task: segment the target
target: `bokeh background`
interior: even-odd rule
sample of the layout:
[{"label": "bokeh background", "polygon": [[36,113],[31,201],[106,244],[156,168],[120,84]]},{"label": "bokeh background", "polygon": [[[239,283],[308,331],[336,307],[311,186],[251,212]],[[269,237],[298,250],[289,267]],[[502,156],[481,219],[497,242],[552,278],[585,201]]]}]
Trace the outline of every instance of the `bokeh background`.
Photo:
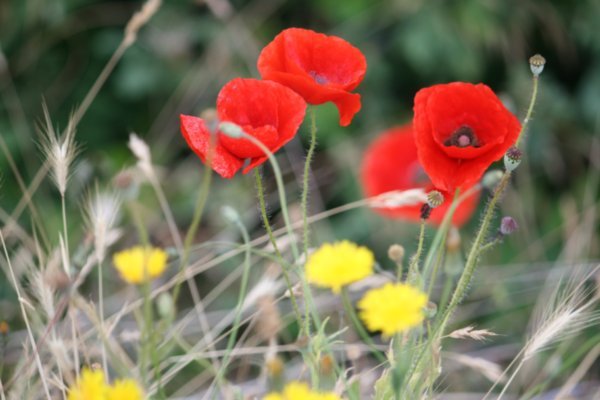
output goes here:
[{"label": "bokeh background", "polygon": [[[318,151],[312,169],[311,214],[361,199],[362,195],[358,171],[365,146],[384,129],[410,121],[414,94],[421,87],[452,81],[484,82],[494,89],[517,116],[523,119],[532,87],[527,59],[540,52],[548,61],[541,79],[539,100],[526,140],[526,155],[499,213],[515,217],[522,229],[486,255],[483,269],[461,316],[504,334],[495,341],[500,361],[507,347],[521,341],[530,310],[549,271],[599,259],[598,216],[600,165],[600,2],[595,0],[562,1],[522,0],[447,1],[275,0],[164,0],[161,9],[140,33],[136,42],[124,55],[79,124],[76,138],[82,149],[68,194],[68,212],[79,215],[85,191],[96,182],[108,187],[120,171],[136,163],[126,144],[131,131],[148,141],[179,226],[184,230],[189,222],[204,166],[186,147],[177,127],[179,113],[197,114],[213,106],[221,85],[238,76],[259,78],[255,62],[262,47],[285,27],[303,27],[341,36],[362,50],[368,61],[367,76],[358,89],[364,106],[349,128],[339,127],[335,108],[331,104],[317,107]],[[83,98],[123,38],[123,28],[141,1],[41,0],[0,0],[0,134],[3,148],[0,154],[0,219],[4,225],[23,197],[18,179],[9,166],[14,162],[26,186],[33,181],[42,163],[37,126],[42,119],[42,100],[47,104],[55,126],[65,128],[70,114]],[[376,249],[381,268],[393,268],[385,254],[390,243],[402,243],[409,251],[415,248],[417,229],[410,223],[382,218],[369,210],[359,208],[315,224],[314,243],[336,238],[353,240]],[[254,236],[263,234],[258,212],[253,177],[240,175],[231,180],[215,179],[198,241],[219,238],[236,239],[236,230],[228,227],[219,210],[224,203],[238,209]],[[297,212],[308,128],[306,121],[296,138],[279,155],[290,195],[291,208]],[[61,203],[55,189],[48,179],[35,189],[34,202],[42,213],[48,241],[57,242]],[[170,246],[169,234],[150,189],[142,185],[140,197],[154,243]],[[14,294],[2,277],[0,281],[0,318],[18,325]],[[600,342],[594,329],[582,339],[571,341],[561,354]],[[209,287],[228,273],[227,265],[198,279],[202,286]],[[71,241],[86,240],[86,230],[75,216],[70,227]],[[463,246],[468,246],[478,221],[477,215],[461,231]],[[31,224],[27,211],[16,216],[26,230]],[[275,190],[269,167],[264,170],[269,191]],[[270,198],[275,223],[279,222],[275,195]],[[123,244],[137,242],[132,227]],[[221,306],[234,303],[235,286],[230,299],[225,298]]]}]

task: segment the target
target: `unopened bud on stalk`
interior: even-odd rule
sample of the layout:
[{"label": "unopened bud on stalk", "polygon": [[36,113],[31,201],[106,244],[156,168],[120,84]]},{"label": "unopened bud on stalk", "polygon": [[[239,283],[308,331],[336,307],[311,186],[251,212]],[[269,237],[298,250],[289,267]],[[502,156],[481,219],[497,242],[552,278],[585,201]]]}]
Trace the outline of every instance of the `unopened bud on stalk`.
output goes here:
[{"label": "unopened bud on stalk", "polygon": [[492,170],[486,173],[483,178],[482,181],[482,186],[490,191],[494,191],[496,187],[499,183],[502,178],[503,174],[504,173],[500,170],[496,169],[497,170]]},{"label": "unopened bud on stalk", "polygon": [[530,56],[529,62],[531,71],[534,76],[537,77],[542,73],[546,62],[545,58],[539,54],[537,54],[531,57]]},{"label": "unopened bud on stalk", "polygon": [[507,171],[511,172],[515,170],[519,165],[521,161],[522,157],[522,151],[516,147],[512,146],[513,147],[509,148],[504,157],[504,164]]},{"label": "unopened bud on stalk", "polygon": [[239,221],[240,218],[238,213],[233,207],[229,206],[225,206],[221,207],[221,212],[225,219],[226,219],[230,222],[236,223],[235,222]]},{"label": "unopened bud on stalk", "polygon": [[513,218],[509,216],[506,216],[502,218],[500,226],[499,231],[503,236],[507,236],[510,235],[515,232],[519,229],[518,223]]},{"label": "unopened bud on stalk", "polygon": [[243,129],[238,125],[234,123],[230,122],[221,122],[219,125],[219,130],[224,134],[230,137],[235,138],[242,138],[244,133]]},{"label": "unopened bud on stalk", "polygon": [[388,251],[388,255],[389,259],[393,261],[398,264],[398,263],[402,263],[403,259],[405,255],[405,251],[404,247],[398,244],[394,244],[389,247]]},{"label": "unopened bud on stalk", "polygon": [[427,195],[427,205],[432,208],[432,209],[440,206],[444,201],[444,197],[441,192],[440,192],[436,190],[431,190]]},{"label": "unopened bud on stalk", "polygon": [[167,292],[162,292],[157,299],[157,309],[160,316],[164,319],[171,319],[174,317],[175,307],[172,296]]}]

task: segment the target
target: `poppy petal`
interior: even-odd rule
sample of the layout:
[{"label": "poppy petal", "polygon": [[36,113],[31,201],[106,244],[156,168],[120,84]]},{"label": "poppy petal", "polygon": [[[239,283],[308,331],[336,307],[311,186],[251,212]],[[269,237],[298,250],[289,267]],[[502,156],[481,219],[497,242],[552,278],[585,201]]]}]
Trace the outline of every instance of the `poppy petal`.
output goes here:
[{"label": "poppy petal", "polygon": [[306,29],[291,28],[283,31],[270,43],[262,50],[258,60],[258,69],[263,79],[276,81],[291,88],[303,97],[309,104],[321,104],[330,101],[337,105],[340,115],[340,125],[345,126],[349,125],[353,117],[360,109],[360,95],[348,93],[357,87],[363,79],[366,72],[366,61],[360,50],[339,37],[329,36]]},{"label": "poppy petal", "polygon": [[[181,129],[183,135],[190,148],[198,155],[203,162],[205,163],[210,144],[210,133],[203,119],[197,117],[185,115],[180,115]],[[214,145],[214,150],[211,160],[211,168],[224,178],[232,178],[237,171],[243,166],[244,160],[239,158],[232,154],[221,144],[219,138]]]}]

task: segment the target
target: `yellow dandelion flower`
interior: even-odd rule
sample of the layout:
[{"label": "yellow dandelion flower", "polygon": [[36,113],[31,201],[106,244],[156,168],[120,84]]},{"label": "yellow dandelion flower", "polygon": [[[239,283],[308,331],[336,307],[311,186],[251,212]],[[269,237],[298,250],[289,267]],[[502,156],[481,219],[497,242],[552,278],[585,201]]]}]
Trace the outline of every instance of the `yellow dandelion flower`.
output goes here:
[{"label": "yellow dandelion flower", "polygon": [[91,370],[87,368],[84,368],[78,380],[68,391],[68,400],[105,400],[105,398],[108,388],[106,384],[104,374],[102,370]]},{"label": "yellow dandelion flower", "polygon": [[132,284],[138,284],[155,278],[161,275],[165,270],[168,257],[167,253],[161,249],[157,248],[145,248],[138,246],[116,253],[113,257],[113,262],[116,268],[119,272],[123,280]]},{"label": "yellow dandelion flower", "polygon": [[348,241],[343,241],[330,244],[327,243],[323,245],[310,256],[305,266],[306,276],[309,282],[321,287],[330,288],[335,294],[339,293],[342,287],[349,284],[360,280],[372,274],[375,262],[373,253],[366,247],[359,246]]},{"label": "yellow dandelion flower", "polygon": [[295,381],[287,384],[282,393],[270,393],[263,398],[263,400],[341,400],[339,396],[332,392],[320,392],[311,390],[307,384]]},{"label": "yellow dandelion flower", "polygon": [[428,300],[426,294],[419,289],[406,284],[398,283],[389,283],[380,288],[369,290],[365,295],[358,303],[358,307],[360,310],[360,316],[370,331],[382,331],[383,337],[388,337],[396,333],[404,331],[417,326],[424,320],[424,309]]},{"label": "yellow dandelion flower", "polygon": [[122,379],[114,382],[114,383],[108,390],[106,400],[140,400],[144,399],[144,395],[143,391],[139,385],[135,381],[131,379]]}]

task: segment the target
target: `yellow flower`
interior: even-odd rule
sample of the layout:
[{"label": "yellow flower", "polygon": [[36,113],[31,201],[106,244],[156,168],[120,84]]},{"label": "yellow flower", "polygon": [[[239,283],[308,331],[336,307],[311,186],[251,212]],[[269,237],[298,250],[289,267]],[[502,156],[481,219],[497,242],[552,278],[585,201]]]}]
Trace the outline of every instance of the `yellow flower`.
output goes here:
[{"label": "yellow flower", "polygon": [[122,379],[114,382],[114,383],[108,390],[106,400],[140,400],[144,399],[144,395],[142,390],[138,384],[134,380],[130,379]]},{"label": "yellow flower", "polygon": [[270,393],[262,399],[265,400],[341,400],[339,396],[332,392],[324,392],[312,391],[307,384],[299,382],[290,382],[285,387],[282,393]]},{"label": "yellow flower", "polygon": [[358,307],[360,310],[360,316],[370,331],[382,331],[383,337],[388,337],[396,333],[404,331],[421,324],[424,319],[424,309],[428,300],[426,294],[419,289],[406,284],[398,283],[388,283],[382,287],[368,291],[365,295],[358,303]]},{"label": "yellow flower", "polygon": [[133,284],[139,284],[155,278],[161,275],[165,270],[168,257],[167,253],[161,249],[157,248],[145,248],[137,246],[132,248],[116,253],[113,258],[114,265],[119,272],[122,278],[127,282]]},{"label": "yellow flower", "polygon": [[340,292],[342,286],[349,284],[362,279],[372,274],[374,265],[374,255],[368,248],[357,245],[348,241],[342,241],[331,244],[327,243],[323,245],[310,256],[305,266],[306,276],[309,282],[318,286],[330,288],[336,294]]},{"label": "yellow flower", "polygon": [[106,384],[104,374],[102,370],[91,370],[87,368],[84,368],[78,380],[68,391],[68,400],[105,400],[105,398],[108,388]]}]

